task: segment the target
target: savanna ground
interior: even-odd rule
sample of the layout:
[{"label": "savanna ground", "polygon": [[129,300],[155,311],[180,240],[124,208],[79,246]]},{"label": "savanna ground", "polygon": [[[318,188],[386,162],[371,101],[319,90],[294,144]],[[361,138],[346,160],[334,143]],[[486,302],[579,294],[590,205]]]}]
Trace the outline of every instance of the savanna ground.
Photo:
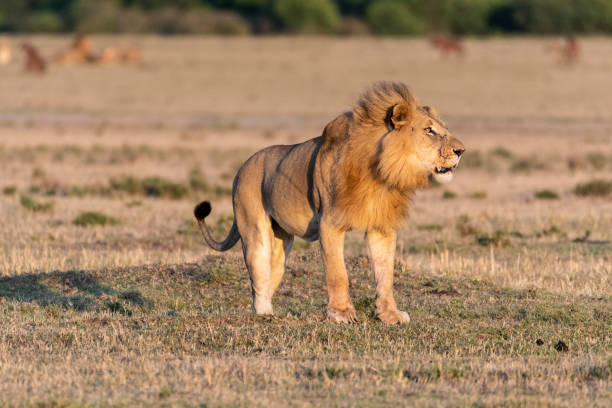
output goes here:
[{"label": "savanna ground", "polygon": [[[52,66],[44,77],[22,75],[20,59],[0,71],[0,406],[148,405],[228,406],[610,406],[612,402],[612,122],[610,81],[612,39],[583,39],[584,57],[576,66],[560,66],[546,49],[552,40],[526,39],[467,41],[467,57],[442,59],[424,40],[284,38],[248,39],[125,37],[94,37],[95,44],[135,43],[143,47],[144,67]],[[207,197],[213,201],[212,225],[220,239],[231,223],[230,185],[237,167],[257,149],[274,143],[292,143],[317,136],[327,121],[350,106],[366,85],[381,78],[407,82],[423,103],[434,105],[468,149],[452,184],[429,188],[416,195],[410,219],[400,231],[395,272],[397,302],[413,319],[406,327],[387,327],[374,319],[374,287],[360,233],[350,233],[346,246],[352,294],[361,322],[352,326],[325,322],[326,290],[317,245],[296,241],[284,280],[274,300],[274,318],[251,316],[249,282],[238,246],[226,254],[213,253],[202,242],[191,215],[194,204]],[[46,57],[67,45],[68,37],[32,37]]]}]

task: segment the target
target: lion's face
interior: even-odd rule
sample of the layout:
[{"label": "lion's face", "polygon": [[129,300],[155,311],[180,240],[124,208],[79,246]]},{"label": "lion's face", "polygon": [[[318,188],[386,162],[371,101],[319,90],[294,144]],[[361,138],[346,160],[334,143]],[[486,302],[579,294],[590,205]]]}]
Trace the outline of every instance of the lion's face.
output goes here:
[{"label": "lion's face", "polygon": [[465,150],[463,143],[452,135],[433,109],[429,107],[417,107],[416,103],[410,105],[402,104],[396,105],[389,110],[389,124],[392,129],[383,139],[377,169],[382,178],[388,183],[398,187],[407,186],[414,183],[414,178],[426,178],[431,174],[439,183],[446,183],[452,180],[454,170],[457,166],[461,156]]},{"label": "lion's face", "polygon": [[435,180],[441,183],[446,183],[452,180],[454,170],[457,166],[464,151],[465,147],[461,141],[453,136],[446,126],[439,118],[434,110],[428,107],[421,107],[416,110],[416,115],[411,130],[414,129],[413,134],[415,141],[416,154],[419,158],[428,174],[432,174]]}]

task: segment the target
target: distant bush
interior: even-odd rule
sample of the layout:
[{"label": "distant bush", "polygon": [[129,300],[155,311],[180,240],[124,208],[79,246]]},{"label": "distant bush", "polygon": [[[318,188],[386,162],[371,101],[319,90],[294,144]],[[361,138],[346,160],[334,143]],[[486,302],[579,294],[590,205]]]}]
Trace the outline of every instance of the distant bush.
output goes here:
[{"label": "distant bush", "polygon": [[17,189],[17,187],[13,185],[12,186],[8,186],[4,187],[2,191],[4,195],[12,195],[16,193]]},{"label": "distant bush", "polygon": [[208,33],[224,35],[242,35],[249,34],[251,30],[248,23],[236,13],[228,11],[210,11],[208,14],[209,21],[208,25],[209,29]]},{"label": "distant bush", "polygon": [[488,22],[488,17],[494,8],[499,6],[502,1],[498,0],[454,0],[446,2],[450,4],[449,17],[447,25],[447,30],[461,35],[479,35],[488,33],[490,29]]},{"label": "distant bush", "polygon": [[82,32],[116,32],[119,19],[122,12],[117,1],[111,0],[76,0],[70,9],[70,18],[76,30]]},{"label": "distant bush", "polygon": [[593,168],[597,170],[603,170],[606,165],[608,161],[608,159],[604,154],[600,153],[589,153],[586,158]]},{"label": "distant bush", "polygon": [[152,12],[150,22],[150,26],[153,31],[164,34],[175,34],[198,33],[205,25],[204,19],[207,17],[205,12],[201,10],[191,10],[188,17],[184,11],[183,11],[173,7],[166,7]]},{"label": "distant bush", "polygon": [[458,195],[454,192],[449,190],[445,190],[442,195],[442,198],[445,199],[455,199],[457,196]]},{"label": "distant bush", "polygon": [[53,202],[47,202],[45,203],[39,202],[27,195],[23,194],[20,198],[20,202],[22,206],[27,209],[34,212],[43,212],[50,211],[53,207]]},{"label": "distant bush", "polygon": [[77,216],[73,221],[74,224],[80,226],[95,226],[116,225],[120,224],[120,220],[114,217],[109,216],[102,213],[96,212],[84,212]]},{"label": "distant bush", "polygon": [[182,184],[171,181],[158,177],[149,177],[142,179],[129,176],[118,178],[110,180],[111,188],[118,191],[123,191],[132,194],[138,194],[155,197],[165,197],[173,199],[180,199],[187,195],[189,191],[188,187]]},{"label": "distant bush", "polygon": [[370,34],[370,30],[367,24],[361,20],[356,18],[350,17],[343,19],[341,27],[339,31],[341,35],[352,36],[364,36]]},{"label": "distant bush", "polygon": [[237,14],[229,11],[214,11],[200,8],[187,10],[182,10],[172,7],[168,7],[153,12],[150,21],[150,29],[153,31],[166,34],[214,34],[231,35],[246,34],[250,31],[248,23]]},{"label": "distant bush", "polygon": [[377,0],[368,7],[366,15],[368,22],[374,33],[381,35],[416,35],[423,32],[423,24],[411,11],[408,7],[398,0]]},{"label": "distant bush", "polygon": [[487,197],[487,192],[485,191],[479,190],[481,191],[476,191],[471,194],[470,193],[470,198],[477,199],[486,199]]},{"label": "distant bush", "polygon": [[141,9],[133,8],[124,9],[116,19],[115,26],[116,31],[120,33],[139,33],[152,31],[150,15]]},{"label": "distant bush", "polygon": [[479,168],[484,166],[485,160],[482,153],[476,150],[477,151],[469,151],[464,154],[462,158],[461,163],[462,167],[473,168]]},{"label": "distant bush", "polygon": [[507,238],[507,233],[501,230],[497,230],[491,235],[484,233],[479,234],[476,238],[476,241],[479,245],[484,246],[505,247],[511,243]]},{"label": "distant bush", "polygon": [[195,191],[203,191],[205,192],[209,190],[209,186],[207,182],[205,177],[201,171],[199,167],[193,167],[189,173],[189,184],[191,189]]},{"label": "distant bush", "polygon": [[604,31],[609,31],[612,27],[612,3],[607,0],[514,0],[501,3],[489,12],[488,22],[492,30],[507,32],[526,32],[546,34],[555,33],[584,33]]},{"label": "distant bush", "polygon": [[598,180],[594,180],[589,182],[579,184],[576,186],[574,191],[576,195],[585,197],[587,196],[604,197],[612,195],[612,181]]},{"label": "distant bush", "polygon": [[276,0],[274,4],[274,11],[284,27],[290,32],[303,33],[334,33],[338,31],[341,21],[339,13],[334,3],[329,0]]},{"label": "distant bush", "polygon": [[503,147],[498,147],[490,151],[492,152],[490,153],[501,158],[510,160],[514,157],[513,153],[507,149]]},{"label": "distant bush", "polygon": [[546,164],[537,160],[534,156],[529,158],[519,158],[514,161],[510,167],[510,171],[517,173],[529,173],[536,170],[542,170],[546,168]]},{"label": "distant bush", "polygon": [[0,0],[0,30],[50,32],[72,30],[92,32],[158,32],[172,34],[195,33],[240,34],[249,32],[340,33],[347,35],[361,35],[371,32],[381,35],[414,35],[433,32],[450,32],[461,35],[485,35],[499,33],[571,34],[612,32],[612,0],[346,0],[36,0]]},{"label": "distant bush", "polygon": [[537,199],[550,200],[554,200],[559,199],[559,195],[554,191],[546,189],[544,190],[535,191],[534,196]]},{"label": "distant bush", "polygon": [[28,24],[29,31],[53,33],[62,31],[64,28],[64,23],[62,19],[56,14],[52,12],[46,11],[42,11],[33,14],[30,16]]}]

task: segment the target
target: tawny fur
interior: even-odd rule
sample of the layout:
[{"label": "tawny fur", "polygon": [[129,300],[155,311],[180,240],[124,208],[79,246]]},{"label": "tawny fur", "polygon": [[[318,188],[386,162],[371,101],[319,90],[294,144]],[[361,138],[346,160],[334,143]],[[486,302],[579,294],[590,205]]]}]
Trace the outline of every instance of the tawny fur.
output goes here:
[{"label": "tawny fur", "polygon": [[[409,203],[415,189],[427,183],[428,176],[415,168],[415,147],[408,138],[386,138],[382,136],[389,132],[389,109],[399,104],[419,104],[405,85],[397,83],[381,82],[362,96],[353,111],[353,122],[348,130],[349,134],[345,150],[348,154],[342,155],[340,162],[340,174],[336,180],[335,215],[338,225],[346,229],[368,230],[372,228],[382,230],[393,228],[407,216]],[[375,136],[382,138],[378,144],[372,142]]]},{"label": "tawny fur", "polygon": [[93,52],[93,44],[89,36],[81,35],[77,35],[71,45],[68,49],[57,54],[53,59],[61,64],[72,64],[89,63],[94,62],[96,58]]},{"label": "tawny fur", "polygon": [[89,36],[81,35],[77,35],[71,46],[66,50],[61,52],[54,57],[54,60],[61,64],[80,64],[85,63],[103,65],[119,64],[120,63],[138,65],[142,65],[142,55],[140,49],[135,46],[130,46],[123,48],[112,46],[107,46],[103,48],[99,55],[95,53],[93,47],[93,43]]},{"label": "tawny fur", "polygon": [[464,148],[463,144],[450,133],[432,108],[421,107],[405,85],[398,83],[382,82],[375,85],[361,97],[353,110],[338,116],[325,127],[322,136],[294,145],[269,147],[254,154],[240,169],[234,181],[233,195],[234,223],[227,237],[221,242],[214,240],[204,220],[211,210],[209,202],[202,202],[194,211],[206,242],[215,250],[226,251],[241,240],[246,265],[251,279],[253,312],[270,315],[273,311],[271,299],[283,276],[285,262],[295,235],[309,241],[320,240],[328,292],[327,316],[335,322],[355,322],[357,316],[349,295],[348,276],[344,262],[343,249],[345,232],[352,229],[365,231],[373,275],[376,281],[376,314],[384,323],[408,323],[408,314],[398,309],[393,296],[393,259],[395,250],[396,230],[408,214],[409,204],[415,190],[426,184],[430,175],[448,182]]},{"label": "tawny fur", "polygon": [[0,41],[0,65],[7,65],[11,62],[12,58],[12,53],[10,45],[6,42]]}]

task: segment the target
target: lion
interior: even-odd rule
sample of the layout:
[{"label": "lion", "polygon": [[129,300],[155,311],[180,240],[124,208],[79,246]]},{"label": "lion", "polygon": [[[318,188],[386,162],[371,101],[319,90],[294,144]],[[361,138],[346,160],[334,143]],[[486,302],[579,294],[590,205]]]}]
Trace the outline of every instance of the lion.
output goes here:
[{"label": "lion", "polygon": [[299,144],[270,146],[252,155],[238,171],[233,183],[233,200],[234,222],[227,237],[221,242],[215,241],[204,220],[211,212],[211,204],[204,200],[193,210],[205,241],[214,250],[227,251],[241,239],[245,262],[250,276],[252,292],[252,311],[258,314],[273,314],[272,298],[281,281],[294,236],[310,241],[319,240],[325,271],[328,294],[327,316],[333,322],[357,322],[357,315],[349,294],[349,285],[343,252],[345,233],[350,230],[365,230],[371,268],[376,284],[376,317],[388,324],[409,323],[409,314],[398,309],[393,294],[393,270],[397,228],[406,217],[415,190],[426,185],[431,174],[440,183],[450,181],[465,148],[461,141],[454,137],[434,109],[419,105],[405,84],[392,82],[379,82],[363,94],[354,109],[338,116],[325,127],[322,135]]},{"label": "lion", "polygon": [[11,48],[8,42],[0,41],[0,65],[7,65],[11,62],[12,58],[12,53]]},{"label": "lion", "polygon": [[54,58],[54,60],[61,64],[79,64],[83,63],[94,62],[96,58],[93,53],[93,44],[90,38],[85,35],[77,35],[69,49],[57,54]]},{"label": "lion", "polygon": [[98,64],[113,64],[121,62],[121,53],[117,48],[110,46],[107,47],[105,47],[95,61]]},{"label": "lion", "polygon": [[132,46],[127,47],[123,49],[111,46],[109,46],[104,48],[100,55],[95,61],[99,64],[114,64],[119,63],[135,65],[142,65],[142,55],[139,48]]}]

